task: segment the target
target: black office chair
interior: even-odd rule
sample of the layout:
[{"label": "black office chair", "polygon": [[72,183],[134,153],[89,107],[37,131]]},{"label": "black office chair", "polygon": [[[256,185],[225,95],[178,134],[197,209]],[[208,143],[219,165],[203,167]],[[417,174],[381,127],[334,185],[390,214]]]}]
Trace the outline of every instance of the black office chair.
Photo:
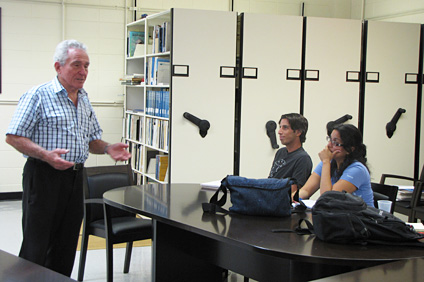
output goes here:
[{"label": "black office chair", "polygon": [[378,200],[389,200],[392,202],[391,211],[389,211],[393,214],[396,205],[396,201],[398,190],[398,186],[388,185],[377,183],[373,183],[372,181],[371,186],[371,187],[373,191],[374,201],[374,205],[377,209],[378,207]]},{"label": "black office chair", "polygon": [[413,206],[412,200],[415,196],[417,185],[417,181],[423,182],[424,180],[424,165],[421,171],[420,178],[418,179],[411,177],[399,175],[391,174],[382,174],[380,181],[380,184],[385,184],[387,179],[391,178],[395,179],[406,180],[411,181],[414,186],[414,191],[412,195],[412,198],[407,200],[401,200],[396,202],[396,206],[394,210],[395,212],[409,216],[408,217],[408,222],[416,222],[416,219],[414,219],[412,206]]},{"label": "black office chair", "polygon": [[150,219],[142,219],[135,216],[137,215],[104,204],[103,199],[103,193],[111,189],[119,187],[133,185],[133,174],[130,163],[127,165],[105,166],[95,167],[86,167],[83,171],[84,178],[83,182],[84,192],[84,214],[83,229],[78,276],[78,281],[83,281],[89,235],[101,237],[106,239],[107,271],[107,282],[113,282],[113,244],[122,243],[127,242],[126,249],[124,268],[123,272],[128,274],[129,270],[133,241],[143,240],[152,238],[152,224]]}]

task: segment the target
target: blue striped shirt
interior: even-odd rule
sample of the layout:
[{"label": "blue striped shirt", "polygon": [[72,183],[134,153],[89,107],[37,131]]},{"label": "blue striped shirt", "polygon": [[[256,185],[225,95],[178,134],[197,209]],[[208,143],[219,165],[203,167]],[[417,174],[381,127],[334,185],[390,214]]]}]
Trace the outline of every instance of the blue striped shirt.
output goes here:
[{"label": "blue striped shirt", "polygon": [[69,153],[62,156],[65,160],[78,163],[83,163],[88,158],[89,152],[89,142],[94,140],[101,139],[102,131],[86,92],[83,88],[78,91],[78,104],[77,108],[69,97],[66,90],[60,83],[56,76],[52,81],[32,88],[21,97],[18,105],[6,134],[12,134],[28,138],[37,144],[49,151],[56,149],[70,149]]}]

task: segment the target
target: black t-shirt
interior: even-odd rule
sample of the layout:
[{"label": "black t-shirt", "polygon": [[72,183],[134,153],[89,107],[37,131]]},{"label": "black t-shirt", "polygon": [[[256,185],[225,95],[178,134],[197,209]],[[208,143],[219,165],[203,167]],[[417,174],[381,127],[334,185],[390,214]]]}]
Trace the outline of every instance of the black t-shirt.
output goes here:
[{"label": "black t-shirt", "polygon": [[299,186],[303,186],[311,174],[312,168],[312,161],[308,153],[302,147],[290,153],[289,154],[285,146],[277,151],[272,166],[269,176],[269,178],[287,178],[291,177],[296,179]]}]

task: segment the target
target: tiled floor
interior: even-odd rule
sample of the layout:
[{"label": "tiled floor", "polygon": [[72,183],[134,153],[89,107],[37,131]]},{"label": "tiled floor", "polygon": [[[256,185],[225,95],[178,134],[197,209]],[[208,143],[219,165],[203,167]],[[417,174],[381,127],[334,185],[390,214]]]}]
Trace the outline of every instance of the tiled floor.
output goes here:
[{"label": "tiled floor", "polygon": [[[22,214],[21,207],[21,201],[0,201],[0,220],[1,224],[0,241],[0,249],[12,254],[18,255],[22,238],[21,225],[21,218]],[[126,282],[138,281],[139,282],[151,282],[151,247],[137,247],[133,249],[131,261],[130,271],[127,275],[122,273],[123,267],[125,248],[114,249],[114,281],[119,282],[121,281]],[[104,282],[106,279],[106,257],[105,250],[89,250],[87,254],[84,281],[97,282]],[[77,252],[74,268],[71,277],[76,280],[77,276],[79,259],[79,252]]]},{"label": "tiled floor", "polygon": [[[21,225],[21,218],[22,214],[21,207],[21,201],[0,201],[0,221],[1,225],[0,240],[0,249],[12,254],[18,255],[22,238]],[[132,253],[130,270],[128,274],[122,274],[125,250],[124,248],[114,249],[114,282],[151,282],[151,247],[135,247]],[[87,254],[84,281],[95,282],[102,282],[106,281],[106,257],[105,250],[89,250]],[[229,273],[228,282],[238,282],[243,281],[243,277],[234,273]],[[77,252],[74,268],[71,277],[76,280],[77,276],[79,259],[79,252]]]}]

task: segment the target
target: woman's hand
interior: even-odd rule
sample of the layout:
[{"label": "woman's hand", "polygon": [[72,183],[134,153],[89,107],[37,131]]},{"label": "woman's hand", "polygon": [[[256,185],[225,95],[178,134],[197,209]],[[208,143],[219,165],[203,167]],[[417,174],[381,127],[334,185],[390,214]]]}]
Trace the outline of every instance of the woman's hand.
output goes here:
[{"label": "woman's hand", "polygon": [[331,152],[327,144],[324,149],[318,154],[320,159],[323,163],[327,161],[328,162],[330,162],[333,158],[333,157],[336,152]]}]

